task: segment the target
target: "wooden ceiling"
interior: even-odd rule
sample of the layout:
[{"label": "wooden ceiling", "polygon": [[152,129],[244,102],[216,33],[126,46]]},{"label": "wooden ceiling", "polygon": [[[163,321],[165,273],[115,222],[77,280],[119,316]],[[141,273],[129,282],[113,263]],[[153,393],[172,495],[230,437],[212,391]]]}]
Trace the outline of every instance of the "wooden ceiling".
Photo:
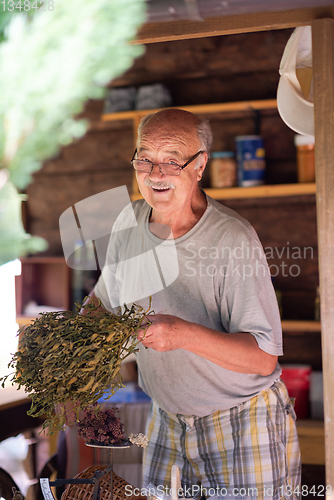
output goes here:
[{"label": "wooden ceiling", "polygon": [[[334,18],[334,0],[281,0],[268,0],[258,1],[224,0],[220,4],[229,4],[223,14],[221,10],[216,16],[204,17],[200,20],[186,19],[181,18],[162,22],[151,22],[152,15],[139,31],[136,40],[132,43],[141,43],[145,44],[158,42],[216,36],[220,35],[242,33],[278,29],[290,28],[298,26],[311,24],[315,19]],[[199,5],[204,2],[193,0],[193,3]],[[153,6],[157,0],[153,0],[147,4]],[[240,8],[236,11],[237,3]]]},{"label": "wooden ceiling", "polygon": [[332,0],[295,0],[224,0],[147,0],[147,16],[148,22],[169,22],[184,19],[182,20],[202,21],[207,18],[245,14],[260,12],[269,12],[305,8],[316,7],[320,5],[327,6],[334,4]]}]

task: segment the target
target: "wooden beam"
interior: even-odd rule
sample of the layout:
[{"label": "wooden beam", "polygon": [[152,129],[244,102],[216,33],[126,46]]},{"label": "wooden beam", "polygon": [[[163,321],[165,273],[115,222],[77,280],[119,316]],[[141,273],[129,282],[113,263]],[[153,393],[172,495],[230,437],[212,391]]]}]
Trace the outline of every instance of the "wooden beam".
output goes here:
[{"label": "wooden beam", "polygon": [[298,26],[311,24],[313,20],[324,18],[334,18],[334,5],[297,9],[285,11],[248,13],[248,14],[207,18],[203,21],[199,21],[181,20],[169,22],[149,23],[144,24],[139,31],[134,44],[145,44],[158,42],[179,40],[248,32],[263,31],[277,29],[292,28]]},{"label": "wooden beam", "polygon": [[334,320],[334,274],[333,270],[334,256],[334,172],[333,164],[334,152],[334,19],[321,19],[313,22],[313,63],[314,85],[316,182],[316,188],[318,235],[320,282],[322,337],[322,351],[324,382],[325,443],[326,453],[326,480],[328,485],[334,485],[334,362],[334,338],[333,334]]},{"label": "wooden beam", "polygon": [[[222,112],[227,112],[250,111],[258,110],[277,109],[277,104],[276,99],[267,99],[265,100],[256,100],[236,102],[205,104],[182,106],[177,106],[177,108],[185,110],[195,114],[206,114]],[[135,141],[136,143],[137,134],[136,132],[141,118],[148,114],[153,114],[161,110],[161,108],[157,109],[136,110],[123,111],[114,113],[106,113],[101,116],[102,121],[133,120],[135,129]]]}]

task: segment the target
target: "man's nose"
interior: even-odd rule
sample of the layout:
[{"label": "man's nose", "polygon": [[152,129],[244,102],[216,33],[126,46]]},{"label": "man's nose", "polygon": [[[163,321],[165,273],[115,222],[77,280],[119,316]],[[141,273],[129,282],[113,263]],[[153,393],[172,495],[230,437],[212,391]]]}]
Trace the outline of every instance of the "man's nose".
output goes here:
[{"label": "man's nose", "polygon": [[159,178],[164,175],[161,171],[158,163],[154,163],[153,165],[152,163],[152,168],[150,173],[149,175],[150,179],[152,176],[155,177],[159,177]]}]

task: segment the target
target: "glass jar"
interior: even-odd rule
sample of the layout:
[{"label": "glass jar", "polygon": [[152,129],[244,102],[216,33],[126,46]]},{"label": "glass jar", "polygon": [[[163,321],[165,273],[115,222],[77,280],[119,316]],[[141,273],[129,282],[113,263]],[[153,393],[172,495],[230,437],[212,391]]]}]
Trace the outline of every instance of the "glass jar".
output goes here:
[{"label": "glass jar", "polygon": [[218,188],[231,187],[236,185],[236,163],[234,157],[234,153],[229,151],[223,151],[219,152],[215,152],[211,154],[210,168],[210,172],[211,188]]},{"label": "glass jar", "polygon": [[297,162],[298,182],[304,183],[305,182],[315,182],[315,163],[314,140],[314,136],[296,135],[294,140],[297,152]]}]

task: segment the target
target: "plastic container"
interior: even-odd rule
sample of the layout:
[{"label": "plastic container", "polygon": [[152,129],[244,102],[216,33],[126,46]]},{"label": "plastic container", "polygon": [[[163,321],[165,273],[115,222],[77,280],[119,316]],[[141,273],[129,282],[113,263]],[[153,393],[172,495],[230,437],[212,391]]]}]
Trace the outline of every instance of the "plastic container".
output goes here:
[{"label": "plastic container", "polygon": [[310,381],[312,369],[310,365],[292,364],[287,364],[285,365],[281,365],[282,369],[282,373],[281,378],[287,387],[290,397],[295,399],[295,411],[298,418],[302,419],[309,418],[310,414]]},{"label": "plastic container", "polygon": [[223,151],[219,152],[215,152],[211,154],[210,169],[210,179],[211,187],[216,188],[232,187],[232,186],[236,185],[236,163],[234,157],[234,153],[229,151]]},{"label": "plastic container", "polygon": [[300,135],[295,135],[294,142],[296,147],[297,155],[297,166],[298,182],[304,183],[311,182],[315,182],[315,165],[314,142],[314,136]]},{"label": "plastic container", "polygon": [[265,152],[262,137],[254,135],[252,136],[238,136],[234,139],[236,143],[237,161],[238,185],[244,187],[264,184],[265,170]]}]

